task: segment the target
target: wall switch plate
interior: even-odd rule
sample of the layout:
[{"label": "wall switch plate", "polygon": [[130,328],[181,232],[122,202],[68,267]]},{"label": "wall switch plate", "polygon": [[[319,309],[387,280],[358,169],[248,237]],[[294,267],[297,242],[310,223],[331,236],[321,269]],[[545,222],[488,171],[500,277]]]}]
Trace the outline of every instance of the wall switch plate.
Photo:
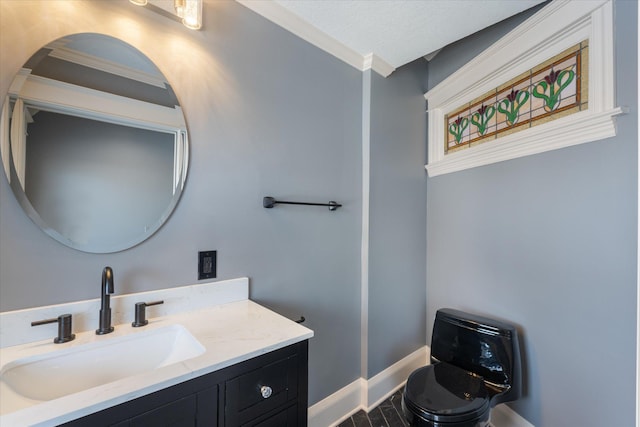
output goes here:
[{"label": "wall switch plate", "polygon": [[198,280],[202,280],[206,279],[215,278],[216,274],[217,255],[216,251],[202,251],[198,253]]}]

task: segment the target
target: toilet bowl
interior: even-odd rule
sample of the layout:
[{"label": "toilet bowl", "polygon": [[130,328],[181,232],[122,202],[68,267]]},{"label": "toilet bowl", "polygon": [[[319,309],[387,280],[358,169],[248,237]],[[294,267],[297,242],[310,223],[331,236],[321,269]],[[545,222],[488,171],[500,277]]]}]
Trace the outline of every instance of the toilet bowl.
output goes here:
[{"label": "toilet bowl", "polygon": [[411,373],[406,383],[402,398],[402,410],[411,427],[485,427],[489,425],[491,409],[499,403],[517,400],[521,393],[521,363],[517,331],[514,325],[452,309],[441,309],[436,313],[431,344],[431,364],[420,368]]}]

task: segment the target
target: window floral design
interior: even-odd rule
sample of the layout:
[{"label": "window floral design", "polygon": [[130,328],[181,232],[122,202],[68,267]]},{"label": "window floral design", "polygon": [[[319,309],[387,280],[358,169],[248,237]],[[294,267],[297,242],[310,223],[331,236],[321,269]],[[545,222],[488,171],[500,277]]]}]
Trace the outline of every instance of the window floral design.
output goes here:
[{"label": "window floral design", "polygon": [[529,98],[529,92],[515,89],[512,89],[510,94],[508,95],[498,103],[498,111],[502,113],[506,116],[507,122],[510,125],[515,125],[518,121],[520,116],[519,111],[526,103]]},{"label": "window floral design", "polygon": [[559,118],[587,109],[588,105],[587,87],[588,83],[588,42],[584,41],[522,74],[469,103],[465,104],[445,115],[446,134],[445,139],[445,154],[479,144]]},{"label": "window floral design", "polygon": [[545,111],[550,112],[554,111],[560,104],[560,98],[562,91],[570,85],[576,73],[571,68],[560,71],[554,71],[552,67],[550,74],[544,77],[544,80],[537,83],[533,88],[532,94],[536,97],[543,99],[545,103],[544,106]]},{"label": "window floral design", "polygon": [[484,135],[486,131],[489,122],[495,113],[495,109],[492,105],[488,107],[483,104],[471,117],[471,123],[476,126],[480,135]]},{"label": "window floral design", "polygon": [[449,131],[455,138],[458,143],[462,140],[464,132],[468,125],[469,121],[467,118],[462,117],[458,117],[453,123],[449,125]]}]

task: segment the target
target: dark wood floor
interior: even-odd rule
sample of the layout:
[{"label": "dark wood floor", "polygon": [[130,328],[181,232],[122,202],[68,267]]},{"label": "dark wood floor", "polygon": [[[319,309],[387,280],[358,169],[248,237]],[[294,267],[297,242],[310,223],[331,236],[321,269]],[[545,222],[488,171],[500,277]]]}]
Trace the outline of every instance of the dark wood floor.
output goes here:
[{"label": "dark wood floor", "polygon": [[368,413],[361,410],[348,419],[339,424],[338,427],[409,427],[403,416],[401,408],[401,403],[402,387],[378,406],[373,409]]}]

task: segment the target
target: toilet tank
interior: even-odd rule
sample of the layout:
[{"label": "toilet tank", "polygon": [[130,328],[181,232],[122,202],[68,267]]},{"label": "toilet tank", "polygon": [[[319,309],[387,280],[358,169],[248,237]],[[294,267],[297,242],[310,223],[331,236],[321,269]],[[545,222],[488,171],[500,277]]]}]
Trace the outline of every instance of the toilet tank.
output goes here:
[{"label": "toilet tank", "polygon": [[431,343],[431,363],[445,362],[482,376],[488,389],[495,393],[492,404],[516,400],[521,395],[521,365],[520,352],[517,332],[515,326],[499,321],[475,315],[452,309],[440,309],[436,314]]}]

